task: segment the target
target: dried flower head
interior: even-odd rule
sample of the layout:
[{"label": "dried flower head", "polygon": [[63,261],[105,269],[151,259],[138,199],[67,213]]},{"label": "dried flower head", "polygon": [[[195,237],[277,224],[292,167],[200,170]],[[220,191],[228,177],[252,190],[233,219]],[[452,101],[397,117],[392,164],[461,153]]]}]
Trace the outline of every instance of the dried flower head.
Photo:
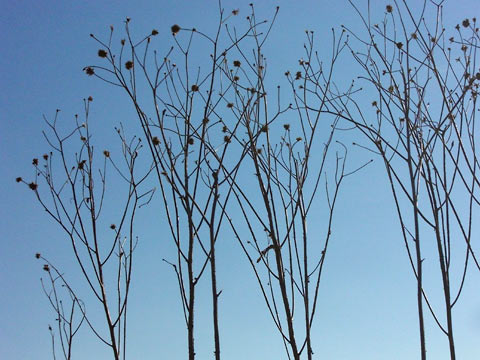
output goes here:
[{"label": "dried flower head", "polygon": [[238,16],[239,10],[240,9],[236,9],[232,10],[232,15],[236,16],[237,14]]},{"label": "dried flower head", "polygon": [[155,29],[153,29],[151,33],[152,36],[155,36],[159,34],[159,32]]},{"label": "dried flower head", "polygon": [[302,75],[301,71],[297,71],[296,74],[295,79],[297,80],[301,79]]},{"label": "dried flower head", "polygon": [[398,42],[397,41],[396,46],[398,49],[402,49],[403,45],[403,43],[402,42]]},{"label": "dried flower head", "polygon": [[224,125],[222,128],[222,132],[225,133],[228,131],[228,127]]},{"label": "dried flower head", "polygon": [[47,154],[45,154],[42,156],[44,160],[48,160],[49,155]]},{"label": "dried flower head", "polygon": [[199,86],[195,84],[191,86],[191,90],[194,92],[200,91],[199,90]]},{"label": "dried flower head", "polygon": [[131,70],[133,67],[133,63],[132,61],[128,61],[125,63],[125,67],[127,70]]},{"label": "dried flower head", "polygon": [[386,6],[386,10],[388,13],[392,13],[393,9],[392,5],[388,5]]},{"label": "dried flower head", "polygon": [[153,145],[158,146],[160,143],[160,139],[156,136],[155,135],[152,139],[152,141]]},{"label": "dried flower head", "polygon": [[91,96],[89,96],[87,100],[90,102],[94,101],[93,100],[93,97]]},{"label": "dried flower head", "polygon": [[388,92],[392,93],[394,89],[393,85],[390,85],[388,89]]},{"label": "dried flower head", "polygon": [[36,183],[32,182],[28,184],[29,188],[34,191],[37,190],[38,186]]},{"label": "dried flower head", "polygon": [[285,124],[283,125],[284,129],[288,131],[290,128],[290,124]]},{"label": "dried flower head", "polygon": [[110,229],[114,230],[115,228],[116,230],[116,225],[115,224],[111,224],[110,227]]},{"label": "dried flower head", "polygon": [[236,83],[240,78],[238,76],[234,76],[233,79]]},{"label": "dried flower head", "polygon": [[98,56],[102,58],[106,58],[107,56],[107,52],[103,49],[99,49],[98,52]]},{"label": "dried flower head", "polygon": [[209,121],[209,119],[208,118],[204,118],[202,121],[202,122],[205,126]]},{"label": "dried flower head", "polygon": [[80,138],[81,141],[86,141],[87,140],[86,137],[82,136]]},{"label": "dried flower head", "polygon": [[469,28],[470,24],[469,19],[464,19],[462,22],[463,27],[467,28],[468,26]]},{"label": "dried flower head", "polygon": [[84,69],[86,74],[90,76],[94,75],[95,73],[93,68],[91,67],[87,67]]},{"label": "dried flower head", "polygon": [[417,39],[418,37],[416,33],[412,33],[411,36],[412,39]]},{"label": "dried flower head", "polygon": [[86,160],[83,160],[79,162],[78,165],[78,169],[83,170],[84,168],[84,166],[86,162]]},{"label": "dried flower head", "polygon": [[41,255],[40,253],[36,253],[35,256],[36,259],[38,259],[42,256]]},{"label": "dried flower head", "polygon": [[372,104],[373,107],[376,107],[378,105],[377,102],[378,101],[373,101]]},{"label": "dried flower head", "polygon": [[225,143],[231,143],[231,139],[230,136],[226,136],[228,135],[224,136],[224,139]]},{"label": "dried flower head", "polygon": [[122,46],[125,45],[126,40],[125,39],[121,39],[121,44]]},{"label": "dried flower head", "polygon": [[175,24],[172,26],[171,27],[171,31],[173,35],[176,35],[181,29],[181,27],[179,25]]},{"label": "dried flower head", "polygon": [[194,143],[194,139],[191,137],[189,137],[187,141],[187,142],[189,145],[193,145]]},{"label": "dried flower head", "polygon": [[298,137],[297,136],[296,141],[301,141],[302,139],[302,137]]},{"label": "dried flower head", "polygon": [[233,64],[235,67],[240,67],[241,66],[241,62],[239,60],[235,60],[234,59]]},{"label": "dried flower head", "polygon": [[480,80],[480,74],[478,71],[475,75],[475,79],[478,80]]},{"label": "dried flower head", "polygon": [[227,106],[227,108],[233,108],[234,104],[232,103],[228,103]]},{"label": "dried flower head", "polygon": [[49,265],[48,264],[44,264],[43,269],[44,271],[49,272],[50,270]]},{"label": "dried flower head", "polygon": [[35,158],[32,160],[32,164],[35,166],[39,165],[38,164],[38,160],[39,159]]},{"label": "dried flower head", "polygon": [[263,125],[260,130],[260,131],[265,133],[267,132],[269,128],[268,129],[268,125]]},{"label": "dried flower head", "polygon": [[18,183],[23,181],[22,177],[17,177],[16,180],[17,184]]},{"label": "dried flower head", "polygon": [[109,156],[110,158],[110,152],[108,150],[104,150],[103,152],[104,156],[108,158]]}]

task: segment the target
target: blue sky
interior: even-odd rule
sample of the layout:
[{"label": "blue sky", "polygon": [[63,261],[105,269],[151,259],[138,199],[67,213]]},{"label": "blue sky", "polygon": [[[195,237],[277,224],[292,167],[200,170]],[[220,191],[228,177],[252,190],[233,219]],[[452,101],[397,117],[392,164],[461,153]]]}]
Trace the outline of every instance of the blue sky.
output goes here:
[{"label": "blue sky", "polygon": [[[111,24],[120,31],[126,16],[132,18],[132,31],[139,35],[158,29],[157,46],[166,50],[171,44],[170,26],[176,23],[210,32],[216,27],[217,5],[216,1],[52,1],[1,1],[0,30],[3,36],[0,78],[0,137],[2,204],[0,208],[0,227],[2,235],[0,286],[0,359],[51,359],[50,336],[46,327],[54,322],[54,316],[41,289],[42,264],[35,260],[34,254],[39,251],[57,264],[82,287],[65,237],[40,208],[29,190],[15,183],[14,178],[21,175],[27,179],[32,176],[31,160],[49,150],[40,132],[46,128],[41,115],[51,118],[57,108],[62,109],[61,118],[68,125],[74,114],[82,112],[82,98],[93,97],[91,120],[100,140],[108,146],[117,139],[113,128],[123,121],[131,133],[138,131],[133,113],[119,92],[85,75],[81,68],[97,61],[97,44],[89,37],[90,33],[106,37]],[[314,332],[315,359],[413,359],[419,357],[415,285],[404,247],[382,163],[378,160],[346,181],[335,216],[334,234],[324,275]],[[162,228],[147,206],[141,209],[137,228],[140,238],[130,310],[129,354],[131,359],[186,358],[186,336],[174,273],[160,260],[173,249],[168,238],[159,239]],[[221,308],[222,348],[224,359],[285,359],[281,341],[269,317],[252,273],[236,242],[228,237],[220,245],[219,282],[223,290]],[[315,31],[319,47],[330,50],[331,28],[345,24],[360,30],[361,24],[347,1],[281,1],[257,1],[256,8],[260,17],[270,18],[276,5],[280,5],[280,13],[265,52],[270,64],[269,75],[273,85],[282,78],[284,71],[295,69],[302,52],[306,29]],[[476,359],[480,357],[480,347],[474,343],[480,336],[480,298],[478,294],[479,274],[468,277],[463,295],[455,312],[456,337],[459,359]],[[464,18],[480,14],[477,0],[447,1],[444,24],[451,28]],[[74,351],[77,358],[110,359],[109,350],[95,341],[85,328],[80,334]],[[430,359],[448,359],[447,340],[427,314],[427,346]],[[208,359],[212,351],[210,325],[197,327],[198,359]],[[209,324],[210,308],[207,284],[198,303],[198,324]],[[222,1],[227,12],[239,8],[242,19],[248,13],[248,1]],[[349,166],[355,168],[371,158],[370,154],[352,150]],[[432,274],[427,275],[433,296],[439,293],[435,259],[431,258]],[[339,83],[348,81],[352,63],[347,59],[341,62],[346,70],[340,70]],[[373,0],[375,14],[381,16],[386,2]]]}]

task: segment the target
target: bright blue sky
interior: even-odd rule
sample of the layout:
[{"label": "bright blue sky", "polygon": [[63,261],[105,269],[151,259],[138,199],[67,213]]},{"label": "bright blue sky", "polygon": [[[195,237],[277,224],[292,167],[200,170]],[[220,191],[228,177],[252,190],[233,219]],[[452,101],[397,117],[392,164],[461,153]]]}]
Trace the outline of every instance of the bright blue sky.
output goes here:
[{"label": "bright blue sky", "polygon": [[[1,0],[0,29],[3,38],[0,70],[0,144],[2,204],[0,208],[0,226],[2,237],[0,257],[0,359],[51,359],[48,326],[55,318],[40,287],[41,264],[33,258],[36,251],[42,252],[68,273],[72,255],[62,233],[42,212],[27,189],[13,182],[16,176],[31,177],[31,160],[48,150],[41,133],[44,128],[42,114],[52,116],[57,108],[62,109],[63,120],[70,121],[73,114],[82,112],[82,99],[90,95],[94,98],[92,120],[106,141],[115,139],[113,127],[120,121],[127,123],[132,110],[125,110],[117,93],[101,82],[88,77],[81,71],[84,66],[97,61],[97,47],[88,34],[107,35],[110,23],[120,30],[126,16],[132,17],[132,29],[135,34],[144,34],[155,28],[159,30],[159,43],[165,50],[170,44],[170,26],[175,23],[208,31],[216,26],[217,1],[105,1],[13,1]],[[316,358],[347,360],[415,359],[419,353],[414,280],[403,245],[382,164],[378,161],[348,180],[342,192],[335,219],[334,234],[323,280],[314,336]],[[162,244],[149,226],[148,209],[141,209],[147,220],[139,220],[141,241],[136,255],[135,282],[131,299],[129,352],[131,359],[186,359],[185,332],[175,279],[172,270],[160,261],[170,245],[167,239]],[[221,250],[225,256],[219,260],[220,283],[223,290],[221,306],[222,348],[224,359],[285,359],[282,345],[267,312],[247,262],[239,255],[233,264],[229,255],[240,250],[232,238]],[[265,52],[272,65],[269,72],[278,71],[279,79],[285,70],[294,69],[303,45],[305,29],[315,30],[317,39],[329,50],[330,29],[345,23],[357,28],[358,19],[346,1],[281,1],[257,1],[256,8],[261,17],[269,18],[276,5],[280,5],[279,17]],[[480,359],[480,346],[473,344],[480,336],[480,298],[478,294],[479,277],[470,276],[455,316],[458,359]],[[450,27],[468,16],[480,15],[478,0],[451,1],[447,4],[446,25]],[[430,359],[441,360],[448,357],[446,340],[427,314],[427,345]],[[93,341],[86,331],[77,340],[76,359],[110,359],[109,350]],[[197,334],[198,359],[211,358],[210,327]],[[242,17],[248,13],[248,1],[222,1],[227,11],[239,8]],[[209,321],[210,313],[209,297],[199,301],[199,323]],[[358,152],[352,158],[351,168],[369,159],[371,155]],[[386,3],[372,0],[382,12]]]}]

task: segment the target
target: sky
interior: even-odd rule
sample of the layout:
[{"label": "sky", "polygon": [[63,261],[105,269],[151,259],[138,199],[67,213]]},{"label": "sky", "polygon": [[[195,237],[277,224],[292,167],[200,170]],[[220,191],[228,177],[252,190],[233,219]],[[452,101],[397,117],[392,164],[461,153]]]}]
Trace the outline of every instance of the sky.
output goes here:
[{"label": "sky", "polygon": [[[82,113],[83,98],[93,97],[91,119],[100,143],[107,147],[117,140],[114,129],[121,121],[130,133],[138,131],[133,112],[120,93],[104,83],[86,76],[82,71],[85,66],[97,62],[98,45],[88,35],[107,36],[110,24],[121,32],[124,19],[129,16],[134,34],[147,34],[154,28],[160,31],[155,43],[161,49],[168,49],[172,42],[170,27],[174,24],[197,28],[209,34],[216,28],[218,1],[206,0],[71,1],[1,1],[0,30],[3,37],[0,70],[0,145],[2,202],[0,208],[1,252],[0,289],[0,359],[52,359],[48,324],[53,324],[55,317],[41,288],[42,263],[35,259],[35,253],[40,252],[62,268],[81,289],[85,290],[64,235],[37,204],[31,191],[15,182],[17,176],[32,178],[32,160],[49,150],[41,131],[46,128],[42,115],[52,119],[57,109],[62,109],[60,119],[68,126],[76,113]],[[419,346],[416,310],[416,284],[405,251],[382,163],[377,159],[371,165],[347,179],[340,195],[334,223],[334,234],[320,291],[321,295],[314,331],[315,358],[342,360],[419,359]],[[186,335],[174,273],[161,259],[171,255],[172,245],[155,214],[146,207],[139,212],[138,229],[140,242],[136,252],[135,275],[130,304],[129,359],[152,359],[157,358],[186,359]],[[221,305],[222,352],[225,359],[285,359],[282,343],[269,316],[250,268],[234,239],[227,236],[220,245],[219,282],[223,290]],[[274,85],[283,75],[284,71],[296,68],[305,42],[305,30],[314,30],[320,49],[330,51],[331,29],[345,24],[354,29],[362,29],[359,19],[347,1],[294,1],[256,1],[255,8],[260,17],[271,18],[276,6],[280,6],[279,16],[265,50],[270,65],[269,76]],[[459,359],[479,359],[480,314],[479,275],[468,277],[463,295],[455,311],[456,339]],[[110,359],[110,352],[83,328],[74,347],[75,358]],[[480,6],[476,0],[460,0],[446,2],[445,25],[451,28],[466,17],[480,14]],[[427,344],[429,359],[448,359],[447,340],[427,314]],[[212,351],[210,324],[197,327],[198,360],[210,358]],[[198,324],[209,324],[210,305],[207,285],[198,303]],[[221,4],[227,12],[239,8],[239,20],[249,13],[249,1],[224,0]],[[351,153],[349,167],[353,169],[370,160],[371,154],[356,150]],[[346,70],[339,71],[339,83],[348,82],[352,61],[347,58],[340,63]],[[386,2],[371,1],[374,14],[382,17]],[[426,278],[437,286],[438,278],[433,271]],[[359,0],[359,9],[365,9],[366,2]],[[439,288],[432,286],[432,294],[439,294]],[[414,11],[418,2],[411,1]]]}]

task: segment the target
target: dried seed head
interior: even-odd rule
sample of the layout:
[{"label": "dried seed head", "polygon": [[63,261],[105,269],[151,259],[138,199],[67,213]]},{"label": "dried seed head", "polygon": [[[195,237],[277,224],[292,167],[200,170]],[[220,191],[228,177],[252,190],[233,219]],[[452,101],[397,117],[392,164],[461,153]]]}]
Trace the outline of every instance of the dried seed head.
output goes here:
[{"label": "dried seed head", "polygon": [[386,10],[388,13],[392,13],[393,9],[392,5],[388,5],[386,6]]},{"label": "dried seed head", "polygon": [[238,76],[234,76],[233,79],[236,83],[240,78]]},{"label": "dried seed head", "polygon": [[114,230],[115,228],[116,230],[116,225],[115,224],[111,224],[110,227],[110,229]]},{"label": "dried seed head", "polygon": [[36,253],[35,256],[36,259],[38,259],[42,256],[41,255],[40,253]]},{"label": "dried seed head", "polygon": [[297,80],[301,79],[302,75],[301,71],[297,71],[296,74],[295,79]]},{"label": "dried seed head", "polygon": [[189,145],[193,145],[194,144],[194,140],[191,136],[187,141]]},{"label": "dried seed head", "polygon": [[152,139],[152,143],[156,146],[158,146],[160,143],[160,141],[158,137],[156,136],[155,135]]},{"label": "dried seed head", "polygon": [[17,184],[18,183],[23,181],[22,177],[17,177],[16,180]]},{"label": "dried seed head", "polygon": [[91,67],[87,67],[84,69],[86,74],[90,76],[94,75],[95,73],[93,68]]},{"label": "dried seed head", "polygon": [[39,159],[35,158],[32,160],[32,164],[35,166],[39,165],[38,164],[38,160]]},{"label": "dried seed head", "polygon": [[261,128],[261,132],[267,133],[265,132],[267,132],[269,128],[268,129],[268,125],[263,125]]},{"label": "dried seed head", "polygon": [[397,41],[396,46],[398,49],[402,49],[403,45],[403,43],[402,42],[398,42]]},{"label": "dried seed head", "polygon": [[107,52],[105,50],[101,49],[99,49],[98,52],[98,56],[102,58],[106,58],[107,56]]},{"label": "dried seed head", "polygon": [[297,136],[296,141],[301,141],[302,139],[302,137],[298,137]]},{"label": "dried seed head", "polygon": [[155,29],[153,29],[151,33],[152,36],[154,36],[158,35],[159,32]]},{"label": "dried seed head", "polygon": [[199,89],[198,85],[195,84],[191,86],[191,90],[194,92],[200,91],[199,90]]},{"label": "dried seed head", "polygon": [[284,129],[288,131],[290,128],[290,124],[285,124],[283,125]]},{"label": "dried seed head", "polygon": [[228,135],[224,136],[224,139],[225,143],[231,143],[231,139],[230,136],[226,136]]},{"label": "dried seed head", "polygon": [[50,270],[49,265],[48,264],[44,264],[43,269],[44,271],[49,272]]},{"label": "dried seed head", "polygon": [[93,97],[91,96],[89,96],[87,100],[90,102],[94,101],[93,100]]},{"label": "dried seed head", "polygon": [[171,27],[171,31],[173,35],[176,35],[181,29],[181,27],[179,25],[175,24]]},{"label": "dried seed head", "polygon": [[462,22],[463,27],[467,28],[468,26],[469,28],[470,24],[468,17],[466,20],[465,18]]},{"label": "dried seed head", "polygon": [[103,153],[105,157],[109,158],[110,156],[110,152],[108,150],[104,150]]},{"label": "dried seed head", "polygon": [[128,61],[125,63],[125,67],[127,70],[131,70],[133,67],[133,63],[132,61]]},{"label": "dried seed head", "polygon": [[232,10],[232,15],[236,16],[237,14],[238,16],[239,10],[240,9],[236,9]]},{"label": "dried seed head", "polygon": [[48,154],[45,154],[42,156],[44,160],[48,160],[48,156],[49,158]]},{"label": "dried seed head", "polygon": [[227,106],[227,108],[233,108],[234,104],[232,103],[228,103]]},{"label": "dried seed head", "polygon": [[241,62],[239,60],[235,60],[233,63],[234,66],[236,67],[240,67],[241,66]]}]

